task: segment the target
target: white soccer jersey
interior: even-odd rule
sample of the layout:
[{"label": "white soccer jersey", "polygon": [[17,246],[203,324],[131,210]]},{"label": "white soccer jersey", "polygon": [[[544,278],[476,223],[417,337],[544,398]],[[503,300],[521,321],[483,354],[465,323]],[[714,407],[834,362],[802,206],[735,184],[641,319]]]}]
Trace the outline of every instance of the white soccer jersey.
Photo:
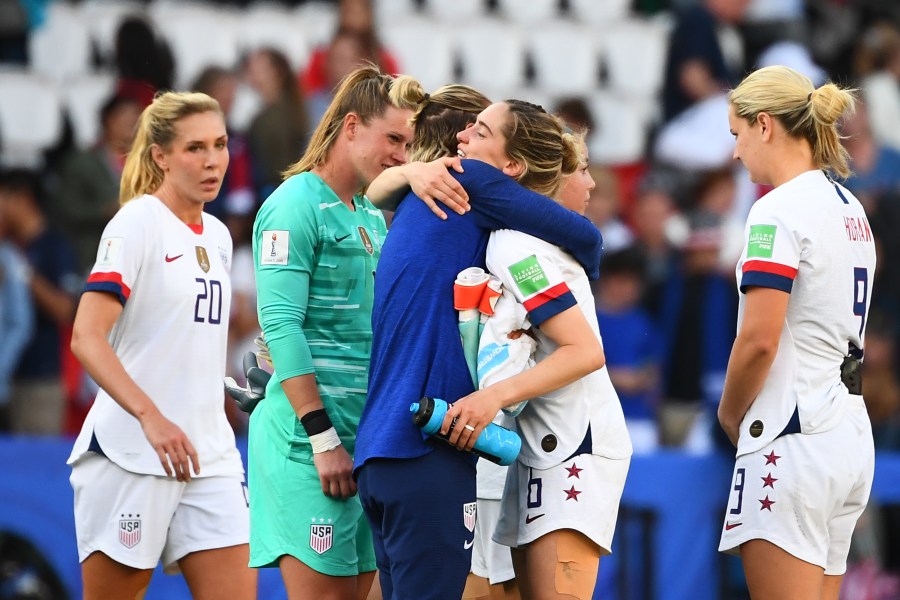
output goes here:
[{"label": "white soccer jersey", "polygon": [[[610,380],[607,369],[603,367],[571,384],[541,397],[530,400],[515,420],[523,442],[519,460],[527,466],[544,469],[557,465],[578,451],[590,426],[590,447],[580,451],[615,459],[631,457],[632,449],[619,400]],[[521,232],[501,229],[492,233],[487,250],[487,266],[526,308],[538,340],[535,362],[546,359],[558,346],[541,332],[539,324],[577,304],[600,341],[600,334],[588,278],[579,263],[558,247]]]},{"label": "white soccer jersey", "polygon": [[[741,423],[737,455],[742,455],[764,447],[784,433],[816,433],[829,430],[840,420],[848,391],[841,381],[840,367],[850,348],[862,350],[876,262],[873,235],[862,206],[848,190],[831,180],[822,171],[809,171],[778,187],[756,202],[748,215],[743,256],[737,266],[737,282],[742,293],[752,286],[775,288],[791,294],[776,357],[763,387]],[[744,299],[741,293],[738,322],[738,330],[743,317]]]},{"label": "white soccer jersey", "polygon": [[[197,450],[202,477],[244,472],[232,430],[224,413],[223,388],[231,294],[230,274],[232,242],[228,229],[217,218],[204,213],[202,227],[190,227],[175,216],[158,198],[147,195],[125,204],[104,229],[96,261],[84,290],[115,293],[125,308],[110,333],[110,343],[127,372],[158,407],[164,416],[180,427]],[[156,452],[146,439],[138,422],[101,389],[88,415],[68,461],[71,465],[88,450],[94,434],[104,454],[126,471],[165,476]]]}]

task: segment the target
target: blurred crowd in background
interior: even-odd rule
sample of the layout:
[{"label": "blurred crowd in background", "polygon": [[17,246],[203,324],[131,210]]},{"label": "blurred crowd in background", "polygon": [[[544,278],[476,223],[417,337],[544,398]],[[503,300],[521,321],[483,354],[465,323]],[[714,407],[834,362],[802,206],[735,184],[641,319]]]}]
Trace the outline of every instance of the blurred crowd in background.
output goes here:
[{"label": "blurred crowd in background", "polygon": [[[81,286],[91,268],[104,225],[117,209],[118,180],[137,118],[159,89],[195,89],[216,97],[229,119],[231,164],[219,198],[206,209],[227,223],[235,240],[229,374],[241,380],[240,358],[258,332],[250,237],[255,211],[281,180],[280,172],[300,156],[340,77],[362,61],[372,61],[389,73],[410,73],[431,88],[454,81],[471,84],[497,100],[513,96],[539,103],[575,127],[587,128],[595,187],[588,215],[605,236],[605,253],[595,293],[610,374],[621,398],[637,454],[663,447],[698,453],[731,452],[714,415],[736,329],[737,297],[734,268],[743,243],[743,224],[750,205],[767,190],[752,183],[732,157],[725,92],[753,67],[782,63],[806,74],[818,85],[830,79],[859,88],[860,107],[843,126],[854,173],[845,183],[864,203],[878,244],[879,260],[865,347],[865,393],[879,449],[900,450],[900,235],[900,28],[900,3],[871,0],[346,0],[330,2],[238,2],[0,0],[0,430],[15,434],[60,435],[76,432],[96,391],[68,350],[68,337]],[[245,433],[246,419],[233,410],[235,431]]]}]

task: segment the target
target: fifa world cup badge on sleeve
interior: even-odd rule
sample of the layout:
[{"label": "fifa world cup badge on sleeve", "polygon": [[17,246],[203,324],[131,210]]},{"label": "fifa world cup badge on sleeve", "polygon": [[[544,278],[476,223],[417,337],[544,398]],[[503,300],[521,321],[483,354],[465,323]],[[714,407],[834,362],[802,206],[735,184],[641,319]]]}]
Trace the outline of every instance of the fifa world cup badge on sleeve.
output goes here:
[{"label": "fifa world cup badge on sleeve", "polygon": [[208,273],[210,269],[210,261],[207,253],[205,248],[201,246],[195,246],[198,264],[204,273]]},{"label": "fifa world cup badge on sleeve", "polygon": [[123,238],[119,237],[114,237],[110,238],[106,238],[102,240],[99,247],[96,261],[98,266],[103,267],[111,267],[121,250],[123,243]]},{"label": "fifa world cup badge on sleeve", "polygon": [[262,239],[259,248],[259,254],[260,265],[288,265],[289,231],[285,230],[264,230],[262,233]]}]

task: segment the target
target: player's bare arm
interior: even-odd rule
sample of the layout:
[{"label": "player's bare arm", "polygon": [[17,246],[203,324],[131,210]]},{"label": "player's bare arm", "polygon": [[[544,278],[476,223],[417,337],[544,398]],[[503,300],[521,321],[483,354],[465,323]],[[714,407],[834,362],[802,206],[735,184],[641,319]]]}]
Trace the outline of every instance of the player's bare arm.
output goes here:
[{"label": "player's bare arm", "polygon": [[718,418],[724,430],[733,444],[737,444],[740,423],[764,384],[775,358],[787,311],[790,294],[773,288],[751,287],[746,292],[744,317],[733,347],[727,370],[723,392],[718,411]]},{"label": "player's bare arm", "polygon": [[195,475],[200,473],[200,465],[196,451],[182,430],[163,415],[149,396],[140,388],[126,371],[108,341],[108,335],[124,309],[114,295],[101,292],[89,292],[82,296],[75,319],[71,346],[73,352],[91,376],[119,405],[140,422],[145,435],[156,452],[167,475],[173,476],[179,481],[191,481],[191,466]]}]

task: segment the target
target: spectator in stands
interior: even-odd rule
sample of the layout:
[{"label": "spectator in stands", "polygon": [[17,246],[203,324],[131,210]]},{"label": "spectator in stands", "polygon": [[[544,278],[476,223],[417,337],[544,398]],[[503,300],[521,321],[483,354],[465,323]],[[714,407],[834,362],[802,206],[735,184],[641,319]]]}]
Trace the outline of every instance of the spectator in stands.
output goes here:
[{"label": "spectator in stands", "polygon": [[67,339],[74,317],[77,296],[83,281],[72,246],[60,233],[50,226],[40,204],[43,198],[38,181],[38,174],[22,170],[12,170],[0,173],[0,210],[12,242],[16,244],[26,258],[31,274],[30,285],[36,316],[34,333],[22,356],[14,378],[11,402],[12,430],[17,433],[51,435],[58,435],[62,429],[67,400],[61,376],[61,360],[67,349],[62,347],[60,339]]},{"label": "spectator in stands", "polygon": [[[357,31],[347,28],[340,28],[335,33],[321,56],[322,66],[316,69],[321,70],[322,82],[314,81],[307,82],[304,75],[303,89],[307,99],[307,106],[309,121],[314,124],[319,121],[332,100],[334,88],[343,77],[358,66],[367,62],[376,63],[376,57],[367,49],[365,38]],[[311,61],[306,73],[309,74],[314,65]],[[316,60],[317,54],[312,59]]]},{"label": "spectator in stands", "polygon": [[[731,27],[739,23],[744,16],[749,0],[703,0],[679,13],[670,37],[665,72],[663,98],[663,118],[668,121],[693,104],[722,91],[736,82],[743,69],[743,64],[735,64],[730,48],[724,47],[720,41],[720,35],[727,31],[740,48],[740,39]],[[743,59],[739,58],[737,62],[742,63]]]},{"label": "spectator in stands", "polygon": [[[394,75],[400,72],[396,59],[380,43],[375,28],[374,17],[371,0],[340,0],[338,6],[338,23],[335,35],[327,46],[317,48],[313,51],[306,68],[301,76],[301,86],[306,96],[313,96],[323,92],[330,95],[337,83],[361,62],[355,59],[358,55],[364,61],[372,62],[384,73]],[[347,42],[352,38],[358,47],[351,49]],[[348,64],[347,56],[354,56],[354,61]],[[335,46],[339,41],[340,47]]]},{"label": "spectator in stands", "polygon": [[671,179],[661,174],[651,173],[640,182],[631,221],[635,232],[635,244],[642,252],[646,261],[644,292],[641,304],[658,323],[664,297],[663,290],[672,270],[676,268],[676,258],[674,246],[667,232],[680,214],[674,196],[675,185]]},{"label": "spectator in stands", "polygon": [[24,259],[7,237],[6,225],[3,214],[0,212],[0,432],[8,431],[10,427],[10,396],[13,373],[25,348],[30,341],[34,323],[34,314],[29,286],[30,272]]},{"label": "spectator in stands", "polygon": [[107,222],[118,209],[119,181],[126,155],[131,145],[142,105],[130,97],[114,95],[105,102],[100,112],[100,136],[95,146],[86,150],[76,151],[64,158],[60,166],[54,191],[49,198],[48,214],[73,243],[79,269],[85,274],[94,263],[101,234]]},{"label": "spectator in stands", "polygon": [[686,214],[687,230],[685,238],[670,234],[672,241],[680,246],[677,267],[670,272],[663,289],[659,326],[664,336],[663,401],[659,409],[662,441],[667,446],[689,445],[692,451],[709,451],[712,441],[726,441],[710,437],[719,431],[714,414],[721,392],[729,352],[733,341],[737,307],[733,270],[737,257],[723,258],[733,245],[730,241],[733,230],[728,224],[727,217],[734,197],[735,187],[730,171],[724,170],[707,174],[694,188],[692,205]]},{"label": "spectator in stands", "polygon": [[656,325],[640,304],[644,282],[645,261],[642,251],[635,247],[628,247],[615,252],[606,252],[601,262],[602,278],[595,284],[597,313],[600,330],[607,342],[604,348],[609,375],[619,396],[635,454],[653,452],[659,445],[659,432],[657,416],[662,347]]},{"label": "spectator in stands", "polygon": [[631,245],[634,235],[619,217],[621,203],[619,183],[614,172],[608,168],[594,165],[589,167],[591,176],[597,185],[591,190],[591,198],[585,214],[600,230],[603,238],[605,252],[613,252]]},{"label": "spectator in stands", "polygon": [[116,33],[115,48],[115,63],[118,79],[116,93],[138,102],[141,108],[149,105],[157,91],[172,89],[174,78],[174,64],[171,52],[165,41],[155,33],[148,21],[140,16],[129,16],[122,21]]},{"label": "spectator in stands", "polygon": [[297,85],[288,60],[282,52],[272,48],[262,48],[254,51],[247,57],[245,68],[246,80],[262,98],[262,106],[252,120],[247,132],[247,137],[254,168],[253,176],[259,198],[265,198],[282,182],[282,174],[305,149],[310,133],[303,96]]},{"label": "spectator in stands", "polygon": [[882,22],[872,26],[860,36],[860,46],[857,52],[857,75],[862,78],[860,84],[863,99],[868,107],[873,132],[879,143],[900,151],[900,28],[896,23]]}]

